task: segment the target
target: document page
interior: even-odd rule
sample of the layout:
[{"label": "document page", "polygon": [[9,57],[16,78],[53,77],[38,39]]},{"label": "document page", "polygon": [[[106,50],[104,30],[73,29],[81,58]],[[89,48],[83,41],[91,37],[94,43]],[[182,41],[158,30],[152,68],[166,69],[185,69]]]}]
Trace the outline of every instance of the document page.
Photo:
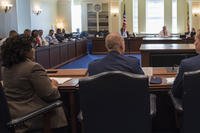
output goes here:
[{"label": "document page", "polygon": [[168,77],[170,78],[166,78],[167,82],[167,84],[173,84],[173,83],[175,79],[175,77]]},{"label": "document page", "polygon": [[57,81],[59,83],[57,84],[62,84],[67,81],[71,80],[73,78],[63,77],[50,77],[50,79],[53,79]]}]

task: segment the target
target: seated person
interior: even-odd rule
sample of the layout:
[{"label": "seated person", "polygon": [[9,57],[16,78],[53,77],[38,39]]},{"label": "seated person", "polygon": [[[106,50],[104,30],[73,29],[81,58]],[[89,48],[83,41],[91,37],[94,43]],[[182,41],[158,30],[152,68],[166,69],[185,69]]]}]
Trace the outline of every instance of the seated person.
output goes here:
[{"label": "seated person", "polygon": [[29,29],[25,29],[23,34],[20,35],[20,37],[31,37],[31,30]]},{"label": "seated person", "polygon": [[193,27],[191,32],[190,33],[190,37],[194,37],[196,35],[196,31],[194,27]]},{"label": "seated person", "polygon": [[65,38],[69,40],[68,41],[72,39],[73,38],[73,34],[71,33],[67,33],[69,34],[65,34]]},{"label": "seated person", "polygon": [[39,30],[38,31],[39,36],[40,44],[42,44],[42,46],[46,46],[50,44],[44,39],[43,34],[43,30],[41,29]]},{"label": "seated person", "polygon": [[38,31],[39,36],[38,36],[41,46],[47,46],[48,44],[48,42],[44,39],[43,34],[43,30],[41,29],[39,30]]},{"label": "seated person", "polygon": [[168,31],[166,26],[163,26],[163,29],[160,31],[159,36],[162,37],[169,37],[170,35],[170,33]]},{"label": "seated person", "polygon": [[2,43],[7,40],[5,39],[11,38],[12,38],[18,35],[18,34],[15,30],[11,30],[9,33],[9,37],[4,38],[4,39],[0,40],[0,46],[4,44]]},{"label": "seated person", "polygon": [[62,34],[64,37],[65,39],[67,35],[67,34],[64,28],[62,30]]},{"label": "seated person", "polygon": [[97,32],[95,36],[98,37],[100,37],[105,38],[109,33],[110,32],[106,30],[102,30],[102,31]]},{"label": "seated person", "polygon": [[31,34],[32,46],[32,47],[36,48],[42,46],[42,45],[39,39],[39,34],[38,30],[33,30]]},{"label": "seated person", "polygon": [[126,26],[124,24],[120,30],[120,33],[122,37],[127,38],[125,37],[129,37],[129,33],[126,29]]},{"label": "seated person", "polygon": [[63,27],[62,32],[62,36],[63,34],[64,38],[70,40],[73,36],[73,34],[68,32],[66,33],[65,29]]},{"label": "seated person", "polygon": [[55,35],[56,39],[60,42],[62,42],[65,38],[60,28],[59,27],[56,31]]},{"label": "seated person", "polygon": [[[44,68],[39,64],[34,62],[34,50],[31,44],[32,43],[30,38],[26,38],[17,36],[18,37],[7,39],[4,43],[1,48],[2,66],[2,75],[4,90],[7,99],[10,112],[12,119],[23,116],[38,109],[39,109],[60,98],[60,95],[58,89],[58,83],[54,80],[50,80]],[[67,121],[62,107],[59,107],[50,112],[50,119],[52,128],[59,128],[67,126]],[[32,120],[24,123],[25,125],[15,130],[18,132],[26,132],[31,129],[32,130],[42,128],[43,122],[42,117],[37,117]]]},{"label": "seated person", "polygon": [[76,30],[76,34],[77,36],[75,37],[79,38],[80,34],[80,29],[78,27]]},{"label": "seated person", "polygon": [[[183,78],[184,72],[193,71],[200,69],[200,55],[199,55],[192,57],[182,60],[179,67],[179,71],[174,82],[172,89],[172,93],[174,96],[175,97],[182,99],[184,94],[183,89]],[[200,31],[198,31],[195,37],[195,48],[197,53],[200,53]]]},{"label": "seated person", "polygon": [[72,38],[77,39],[81,38],[80,37],[80,29],[78,28],[77,27],[76,32],[72,32]]},{"label": "seated person", "polygon": [[108,35],[105,40],[105,45],[108,51],[108,52],[107,56],[102,59],[96,60],[90,63],[88,67],[88,69],[89,75],[93,75],[108,71],[122,71],[129,72],[137,74],[144,74],[144,73],[140,65],[140,61],[137,58],[133,57],[124,56],[123,54],[125,50],[125,47],[124,40],[120,35],[119,33],[112,33]]},{"label": "seated person", "polygon": [[82,31],[80,35],[80,38],[85,38],[83,37],[87,38],[88,36],[88,32],[86,31]]},{"label": "seated person", "polygon": [[104,36],[104,35],[102,31],[100,31],[96,33],[95,36],[96,37],[98,37],[103,38]]},{"label": "seated person", "polygon": [[49,29],[49,34],[45,37],[46,41],[50,44],[54,44],[59,42],[58,41],[54,35],[54,30],[52,28],[50,31]]},{"label": "seated person", "polygon": [[9,38],[13,38],[17,36],[18,36],[18,35],[17,31],[13,30],[12,29],[9,33]]},{"label": "seated person", "polygon": [[104,38],[106,38],[107,34],[108,36],[110,32],[108,30],[104,30]]}]

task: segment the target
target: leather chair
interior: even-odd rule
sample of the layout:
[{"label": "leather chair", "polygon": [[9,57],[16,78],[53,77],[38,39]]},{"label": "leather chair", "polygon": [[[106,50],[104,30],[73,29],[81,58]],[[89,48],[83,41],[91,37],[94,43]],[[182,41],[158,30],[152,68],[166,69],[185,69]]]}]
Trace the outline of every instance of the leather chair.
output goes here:
[{"label": "leather chair", "polygon": [[199,133],[200,131],[199,121],[200,119],[200,106],[198,102],[200,101],[200,86],[199,88],[200,82],[200,70],[196,70],[198,71],[186,72],[185,71],[184,76],[183,85],[184,95],[182,100],[174,97],[170,91],[170,95],[177,113],[176,112],[177,121],[178,121],[177,123],[181,126],[179,126],[181,129],[181,133]]},{"label": "leather chair", "polygon": [[[117,71],[110,72],[106,72],[93,76],[82,79],[81,78],[79,82],[80,92],[80,103],[83,119],[83,127],[84,133],[151,133],[151,118],[150,114],[154,115],[156,111],[155,102],[155,95],[149,96],[148,89],[148,77],[143,75],[138,75],[130,73],[123,72]],[[150,103],[150,98],[150,96],[154,101]],[[153,106],[150,111],[150,105]]]},{"label": "leather chair", "polygon": [[[51,128],[50,125],[48,112],[56,108],[61,106],[62,105],[62,101],[56,101],[50,104],[49,105],[37,110],[19,118],[13,119],[11,119],[7,102],[6,98],[4,94],[2,85],[0,83],[0,133],[13,133],[15,132],[15,128],[20,127],[22,127],[24,122],[25,122],[32,119],[33,118],[38,116],[42,114],[44,114],[44,129],[41,129],[42,131],[46,133],[50,133],[51,132]],[[30,131],[33,132],[42,132],[40,131]]]}]

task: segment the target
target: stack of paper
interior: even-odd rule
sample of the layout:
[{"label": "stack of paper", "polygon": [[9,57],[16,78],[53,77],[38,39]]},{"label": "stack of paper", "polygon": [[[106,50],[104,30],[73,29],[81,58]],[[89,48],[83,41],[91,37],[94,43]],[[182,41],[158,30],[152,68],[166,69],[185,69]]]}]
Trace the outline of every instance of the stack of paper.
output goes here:
[{"label": "stack of paper", "polygon": [[171,78],[166,78],[167,82],[167,84],[173,84],[173,83],[175,79],[175,77],[169,77]]},{"label": "stack of paper", "polygon": [[53,79],[57,81],[59,83],[57,84],[62,84],[67,81],[71,80],[73,78],[63,77],[50,77],[50,79]]}]

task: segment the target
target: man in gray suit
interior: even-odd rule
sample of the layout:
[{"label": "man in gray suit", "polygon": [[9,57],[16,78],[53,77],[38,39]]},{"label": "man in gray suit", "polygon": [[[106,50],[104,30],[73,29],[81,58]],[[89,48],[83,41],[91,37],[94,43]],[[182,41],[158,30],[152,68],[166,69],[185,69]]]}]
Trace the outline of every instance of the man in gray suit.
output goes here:
[{"label": "man in gray suit", "polygon": [[88,69],[89,75],[94,75],[102,72],[111,71],[123,71],[138,74],[144,74],[144,73],[140,65],[140,62],[138,58],[132,57],[124,56],[125,48],[124,40],[120,35],[119,33],[111,33],[106,37],[105,44],[108,51],[108,52],[107,56],[102,59],[98,60],[96,60],[90,63]]},{"label": "man in gray suit", "polygon": [[[4,43],[1,48],[1,54],[3,63],[2,74],[4,90],[8,102],[10,113],[12,118],[15,118],[23,116],[26,114],[34,111],[41,108],[58,99],[60,96],[58,89],[58,82],[49,79],[45,70],[42,66],[34,62],[34,50],[31,45],[31,40],[27,38],[16,37],[16,38],[7,39]],[[63,127],[67,125],[67,121],[62,107],[53,110],[50,117],[51,123],[51,128],[58,128]],[[31,129],[36,129],[42,127],[43,122],[41,118],[36,118],[32,121],[26,122],[24,128],[17,129],[17,133],[25,132]]]},{"label": "man in gray suit", "polygon": [[[174,96],[175,97],[182,99],[183,95],[184,95],[183,86],[183,80],[184,72],[194,71],[200,69],[200,56],[198,53],[198,55],[193,57],[182,60],[179,67],[179,73],[177,75],[173,85],[172,92],[172,93]],[[194,45],[195,43],[196,52],[199,53],[200,53],[200,31],[198,31],[195,38],[195,42]]]}]

